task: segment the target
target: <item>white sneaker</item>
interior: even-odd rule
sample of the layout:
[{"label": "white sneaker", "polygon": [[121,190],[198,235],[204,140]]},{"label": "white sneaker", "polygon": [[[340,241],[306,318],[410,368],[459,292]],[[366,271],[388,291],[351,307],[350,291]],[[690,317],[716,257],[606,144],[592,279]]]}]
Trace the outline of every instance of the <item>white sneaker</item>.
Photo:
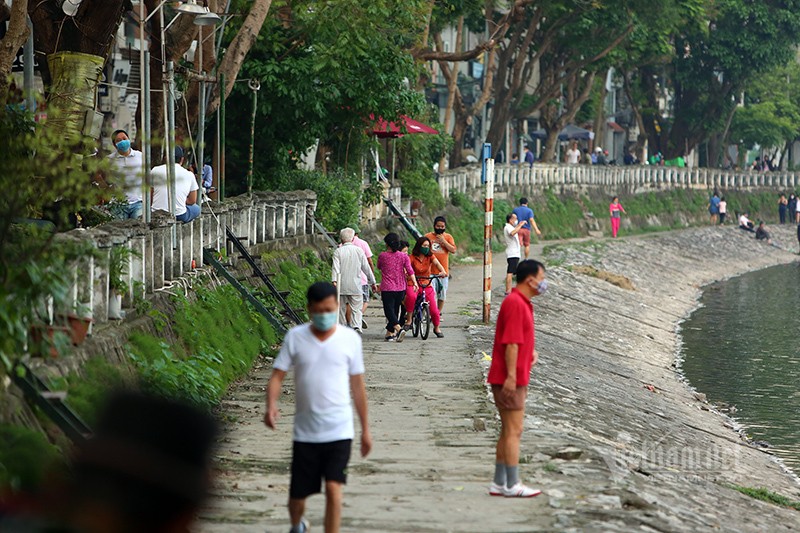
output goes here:
[{"label": "white sneaker", "polygon": [[304,516],[299,525],[295,528],[294,526],[291,528],[289,533],[305,533],[309,531],[310,524]]},{"label": "white sneaker", "polygon": [[537,496],[541,494],[541,490],[535,489],[530,488],[524,485],[520,482],[517,482],[515,485],[509,488],[503,488],[503,494],[505,497],[528,498]]},{"label": "white sneaker", "polygon": [[504,489],[505,489],[504,485],[499,485],[493,482],[492,482],[490,486],[489,487],[489,495],[492,496],[504,496]]}]

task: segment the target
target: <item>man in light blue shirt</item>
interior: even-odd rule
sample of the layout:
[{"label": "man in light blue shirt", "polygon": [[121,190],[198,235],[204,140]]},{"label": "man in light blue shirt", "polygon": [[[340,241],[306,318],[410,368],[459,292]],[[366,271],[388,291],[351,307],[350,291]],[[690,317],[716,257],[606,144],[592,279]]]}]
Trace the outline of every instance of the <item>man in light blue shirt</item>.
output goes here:
[{"label": "man in light blue shirt", "polygon": [[528,200],[525,196],[520,199],[520,205],[512,210],[520,222],[525,221],[524,226],[519,230],[520,242],[524,247],[525,259],[528,259],[530,250],[531,234],[531,230],[533,229],[538,237],[542,235],[535,221],[533,210],[528,207]]}]

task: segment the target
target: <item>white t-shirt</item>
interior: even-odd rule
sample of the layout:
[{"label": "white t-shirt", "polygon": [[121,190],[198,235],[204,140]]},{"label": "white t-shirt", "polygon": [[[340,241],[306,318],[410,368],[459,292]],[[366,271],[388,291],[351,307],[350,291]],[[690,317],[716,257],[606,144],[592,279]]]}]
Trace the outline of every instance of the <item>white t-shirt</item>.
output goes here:
[{"label": "white t-shirt", "polygon": [[[187,211],[186,204],[187,197],[190,193],[199,189],[195,176],[189,171],[177,164],[175,166],[176,183],[175,216],[183,215]],[[152,211],[161,210],[169,212],[169,197],[167,175],[167,166],[165,164],[153,168],[150,173],[151,178],[154,191],[153,196],[152,207]]]},{"label": "white t-shirt", "polygon": [[519,234],[512,234],[515,227],[508,222],[504,227],[504,236],[506,247],[506,258],[520,258],[521,255],[520,250]]},{"label": "white t-shirt", "polygon": [[295,383],[295,398],[294,441],[309,443],[323,443],[354,438],[353,412],[350,394],[350,376],[364,374],[364,368],[361,337],[352,329],[338,325],[334,334],[322,343],[314,335],[309,324],[304,324],[292,328],[286,336],[273,368],[287,372],[294,367]]},{"label": "white t-shirt", "polygon": [[742,226],[747,226],[750,221],[749,220],[745,215],[741,215],[739,218],[739,224]]},{"label": "white t-shirt", "polygon": [[108,156],[111,162],[113,181],[116,185],[123,188],[128,204],[133,204],[143,200],[142,192],[142,185],[143,165],[142,152],[131,149],[127,156],[122,155],[115,151]]},{"label": "white t-shirt", "polygon": [[719,206],[719,213],[722,214],[727,214],[727,202],[723,200],[724,201],[720,201]]},{"label": "white t-shirt", "polygon": [[567,161],[568,164],[578,164],[581,154],[580,150],[576,149],[569,149],[566,151]]}]

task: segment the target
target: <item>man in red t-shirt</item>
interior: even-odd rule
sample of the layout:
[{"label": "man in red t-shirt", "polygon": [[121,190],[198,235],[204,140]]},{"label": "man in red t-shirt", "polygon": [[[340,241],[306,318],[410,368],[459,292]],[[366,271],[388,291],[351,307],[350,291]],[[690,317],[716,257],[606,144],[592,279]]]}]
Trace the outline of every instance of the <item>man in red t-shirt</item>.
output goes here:
[{"label": "man in red t-shirt", "polygon": [[501,420],[501,432],[496,449],[496,464],[494,480],[489,489],[489,494],[493,496],[520,497],[532,497],[542,494],[540,490],[530,488],[521,483],[519,476],[519,451],[524,419],[524,411],[531,368],[536,361],[533,308],[530,298],[544,293],[547,288],[544,264],[534,260],[526,260],[519,263],[516,273],[517,285],[503,301],[498,315],[491,364],[487,380],[491,387]]}]

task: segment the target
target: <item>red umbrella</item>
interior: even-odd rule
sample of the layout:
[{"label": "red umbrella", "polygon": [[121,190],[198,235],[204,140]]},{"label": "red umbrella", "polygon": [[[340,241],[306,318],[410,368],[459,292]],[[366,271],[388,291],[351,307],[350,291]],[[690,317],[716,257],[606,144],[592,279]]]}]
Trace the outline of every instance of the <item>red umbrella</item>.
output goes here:
[{"label": "red umbrella", "polygon": [[[404,115],[400,115],[400,125],[394,122],[388,122],[380,116],[372,127],[372,133],[380,138],[394,138],[401,137],[405,134],[412,134],[416,133],[429,134],[438,134],[438,131],[422,123]],[[370,115],[370,120],[375,120],[374,115]]]}]

